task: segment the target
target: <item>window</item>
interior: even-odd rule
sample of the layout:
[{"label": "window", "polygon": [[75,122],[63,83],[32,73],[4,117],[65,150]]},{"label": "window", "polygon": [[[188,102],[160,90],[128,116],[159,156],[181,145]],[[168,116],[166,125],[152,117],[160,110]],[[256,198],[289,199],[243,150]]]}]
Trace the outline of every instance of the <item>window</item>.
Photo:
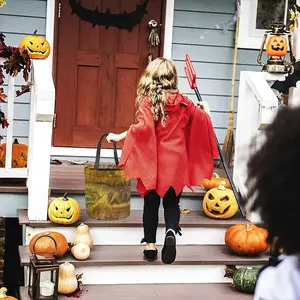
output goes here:
[{"label": "window", "polygon": [[241,48],[260,49],[262,40],[265,30],[269,29],[271,24],[277,22],[281,22],[289,26],[289,10],[296,2],[296,0],[241,0],[240,28],[239,35],[238,47]]}]

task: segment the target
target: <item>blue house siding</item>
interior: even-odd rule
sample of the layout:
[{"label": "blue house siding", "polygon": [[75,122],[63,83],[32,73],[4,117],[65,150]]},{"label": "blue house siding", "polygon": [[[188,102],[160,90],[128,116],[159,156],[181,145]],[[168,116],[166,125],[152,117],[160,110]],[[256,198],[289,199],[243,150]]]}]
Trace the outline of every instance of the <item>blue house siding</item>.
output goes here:
[{"label": "blue house siding", "polygon": [[[190,56],[196,70],[198,86],[203,99],[209,103],[211,110],[211,115],[213,124],[220,143],[222,144],[226,133],[230,103],[232,70],[234,51],[235,25],[231,26],[225,34],[221,29],[217,29],[215,25],[231,20],[235,12],[235,1],[231,0],[222,1],[200,0],[175,0],[174,24],[173,33],[172,56],[176,64],[179,75],[179,87],[181,91],[194,101],[197,101],[194,93],[189,86],[184,71],[184,63],[186,52]],[[240,71],[257,71],[261,68],[256,64],[258,50],[249,50],[239,49],[238,53],[235,92],[235,111],[237,107],[237,100]]]},{"label": "blue house siding", "polygon": [[[0,32],[3,32],[6,37],[5,41],[7,45],[18,46],[22,38],[26,35],[31,35],[36,29],[39,34],[45,36],[46,30],[46,14],[47,0],[9,0],[5,6],[0,9]],[[30,92],[19,97],[15,98],[14,117],[14,137],[18,139],[20,143],[28,143],[29,123],[29,114]],[[16,79],[16,88],[19,88],[24,82],[22,76],[18,76]],[[6,114],[7,104],[1,103],[0,107]],[[6,93],[7,91],[7,80],[6,78],[4,86]],[[0,134],[5,135],[5,131],[1,129]]]}]

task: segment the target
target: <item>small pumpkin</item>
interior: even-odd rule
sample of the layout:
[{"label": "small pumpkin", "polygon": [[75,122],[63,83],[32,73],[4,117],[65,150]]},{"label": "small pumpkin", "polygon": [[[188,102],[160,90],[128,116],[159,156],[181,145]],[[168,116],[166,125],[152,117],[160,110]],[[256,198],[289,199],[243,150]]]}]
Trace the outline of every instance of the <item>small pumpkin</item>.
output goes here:
[{"label": "small pumpkin", "polygon": [[[61,257],[66,253],[69,248],[68,243],[65,237],[65,236],[58,232],[50,231],[46,232],[44,232],[37,234],[30,239],[29,248],[31,253],[46,257],[51,257],[54,255],[55,251],[55,245],[54,241],[50,238],[47,236],[51,236],[56,242],[56,255],[57,257]],[[35,245],[35,252],[34,249],[34,244],[36,240],[38,240],[37,241]]]},{"label": "small pumpkin", "polygon": [[37,33],[37,29],[32,36],[25,36],[21,41],[19,47],[20,48],[25,48],[28,52],[29,57],[33,59],[46,59],[50,54],[50,45],[48,41],[42,36],[38,36]]},{"label": "small pumpkin", "polygon": [[77,278],[75,274],[75,269],[74,265],[68,262],[67,262],[60,264],[59,268],[58,289],[58,293],[65,295],[71,294],[75,292],[78,287],[78,282]]},{"label": "small pumpkin", "polygon": [[228,247],[230,249],[237,254],[242,255],[257,255],[267,250],[268,248],[268,244],[266,240],[268,234],[267,230],[258,227],[252,224],[236,224],[227,229],[225,233],[225,243]]},{"label": "small pumpkin", "polygon": [[205,213],[208,217],[219,219],[227,219],[233,217],[236,213],[238,209],[238,205],[234,195],[231,189],[225,188],[225,181],[221,181],[218,187],[210,189],[205,195],[203,201],[203,209]]},{"label": "small pumpkin", "polygon": [[281,57],[286,56],[287,52],[287,42],[285,37],[281,35],[272,35],[268,40],[266,48],[266,52],[268,56],[279,57]]},{"label": "small pumpkin", "polygon": [[90,247],[86,244],[81,242],[72,247],[71,252],[74,256],[76,259],[81,260],[86,260],[90,255]]},{"label": "small pumpkin", "polygon": [[221,181],[225,181],[226,182],[225,186],[226,188],[230,188],[230,183],[228,179],[226,178],[220,178],[218,174],[214,172],[211,179],[204,179],[203,183],[203,187],[207,190],[218,187]]},{"label": "small pumpkin", "polygon": [[227,277],[233,279],[233,283],[236,289],[241,292],[244,293],[250,294],[254,294],[257,281],[259,275],[260,269],[255,267],[248,267],[236,268],[236,266],[232,265],[228,265],[225,269],[225,277]]},{"label": "small pumpkin", "polygon": [[[14,139],[14,141],[12,145],[12,168],[22,168],[27,167],[28,147],[28,146],[24,144],[20,144],[17,139]],[[0,144],[0,167],[5,167],[6,155],[6,143],[2,144]]]},{"label": "small pumpkin", "polygon": [[67,193],[63,195],[65,196],[54,199],[50,204],[48,210],[48,215],[50,220],[55,223],[60,224],[66,225],[68,224],[72,224],[78,221],[80,217],[81,213],[80,206],[77,200],[70,198],[67,197]]},{"label": "small pumpkin", "polygon": [[6,287],[2,287],[1,289],[0,287],[0,299],[7,300],[16,300],[18,299],[12,296],[8,296],[6,295],[7,291],[7,288]]},{"label": "small pumpkin", "polygon": [[83,223],[82,223],[77,227],[76,232],[76,233],[73,244],[76,245],[80,243],[84,243],[90,247],[88,248],[92,248],[93,244],[93,239],[90,233],[90,229],[89,226]]}]

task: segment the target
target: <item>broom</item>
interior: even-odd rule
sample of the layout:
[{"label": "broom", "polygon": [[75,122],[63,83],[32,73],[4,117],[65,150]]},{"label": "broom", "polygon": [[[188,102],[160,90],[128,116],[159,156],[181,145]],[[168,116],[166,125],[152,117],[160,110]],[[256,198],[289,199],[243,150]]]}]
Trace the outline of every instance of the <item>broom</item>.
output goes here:
[{"label": "broom", "polygon": [[235,38],[234,51],[234,60],[232,72],[231,96],[230,109],[229,114],[228,125],[222,149],[227,165],[229,168],[231,167],[234,153],[234,132],[233,128],[234,112],[234,97],[235,89],[236,67],[237,60],[238,46],[238,41],[239,27],[240,19],[239,15],[240,7],[240,1],[238,0],[237,3],[236,26]]}]

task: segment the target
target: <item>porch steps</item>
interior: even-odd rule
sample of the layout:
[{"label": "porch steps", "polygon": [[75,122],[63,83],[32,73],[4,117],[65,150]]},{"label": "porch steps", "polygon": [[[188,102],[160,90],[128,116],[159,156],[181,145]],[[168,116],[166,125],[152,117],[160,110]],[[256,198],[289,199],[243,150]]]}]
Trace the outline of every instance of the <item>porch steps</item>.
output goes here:
[{"label": "porch steps", "polygon": [[[253,296],[239,293],[229,284],[151,284],[145,285],[142,284],[138,285],[84,285],[80,299],[85,300],[97,300],[101,299],[106,300],[151,300],[155,299],[174,300],[178,299],[183,300],[187,299],[192,300],[197,300],[201,299],[205,300],[209,299],[224,300],[248,300],[253,299]],[[30,300],[27,290],[27,287],[21,287],[21,300]],[[59,300],[69,300],[70,298],[66,296],[59,296]]]}]

